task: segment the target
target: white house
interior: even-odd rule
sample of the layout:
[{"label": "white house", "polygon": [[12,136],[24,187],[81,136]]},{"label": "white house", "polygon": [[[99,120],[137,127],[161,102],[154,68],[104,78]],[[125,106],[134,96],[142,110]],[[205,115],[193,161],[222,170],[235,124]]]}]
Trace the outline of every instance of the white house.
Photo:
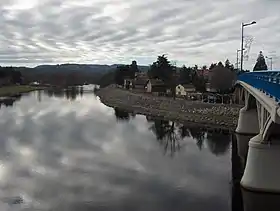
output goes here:
[{"label": "white house", "polygon": [[186,96],[186,92],[184,86],[183,86],[180,84],[176,86],[176,96]]},{"label": "white house", "polygon": [[194,92],[196,91],[195,87],[191,84],[186,84],[182,85],[180,84],[176,86],[176,95],[179,96],[185,96],[188,95],[186,94],[190,92]]}]

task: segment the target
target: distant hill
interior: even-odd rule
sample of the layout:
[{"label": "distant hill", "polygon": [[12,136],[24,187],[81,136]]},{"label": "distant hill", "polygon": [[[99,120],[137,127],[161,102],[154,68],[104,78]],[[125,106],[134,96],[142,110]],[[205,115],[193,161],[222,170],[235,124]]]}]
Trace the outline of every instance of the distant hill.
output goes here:
[{"label": "distant hill", "polygon": [[[104,80],[105,75],[105,81],[111,81],[113,77],[114,72],[119,64],[108,65],[90,64],[60,64],[58,65],[40,65],[33,68],[20,67],[13,68],[21,72],[24,78],[26,83],[29,83],[34,81],[38,81],[43,83],[56,84],[71,84],[94,83],[99,83],[100,79]],[[148,71],[149,66],[138,66],[140,71]]]},{"label": "distant hill", "polygon": [[[47,71],[51,73],[53,72],[62,71],[78,71],[90,73],[95,72],[106,73],[116,69],[119,64],[108,65],[90,64],[62,64],[58,65],[41,65],[37,66],[34,68],[25,68],[29,71],[38,71],[42,72]],[[142,71],[148,71],[149,67],[150,66],[138,66],[139,70]]]},{"label": "distant hill", "polygon": [[75,71],[91,73],[96,72],[101,72],[105,74],[106,72],[114,70],[117,66],[118,65],[102,65],[84,64],[63,64],[59,65],[41,65],[34,68],[33,69],[37,71],[43,72],[46,71],[50,72],[65,71]]}]

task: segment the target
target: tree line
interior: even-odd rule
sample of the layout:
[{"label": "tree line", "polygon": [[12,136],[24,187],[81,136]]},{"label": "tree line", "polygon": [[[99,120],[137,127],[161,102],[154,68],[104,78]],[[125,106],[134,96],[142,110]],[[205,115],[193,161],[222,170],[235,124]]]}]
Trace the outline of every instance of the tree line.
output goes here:
[{"label": "tree line", "polygon": [[[147,74],[150,79],[159,79],[163,81],[171,90],[174,95],[175,91],[175,86],[178,84],[193,84],[197,91],[202,92],[206,92],[206,84],[209,83],[211,87],[216,89],[218,93],[222,94],[231,92],[234,82],[236,79],[237,75],[241,73],[238,69],[236,69],[232,63],[227,59],[224,63],[220,62],[210,64],[209,69],[205,64],[200,70],[196,64],[194,67],[186,67],[184,64],[182,67],[178,67],[169,61],[166,55],[157,56],[157,60],[150,65]],[[115,73],[115,83],[122,85],[124,82],[125,78],[135,79],[135,73],[139,71],[137,67],[137,62],[133,61],[131,65],[119,65]],[[260,52],[255,65],[253,71],[267,70],[267,66],[262,52]],[[206,77],[204,73],[208,71],[209,75]]]},{"label": "tree line", "polygon": [[0,79],[6,79],[10,82],[8,83],[15,84],[21,84],[22,82],[22,76],[21,72],[16,70],[12,67],[1,67],[0,65]]},{"label": "tree line", "polygon": [[[224,65],[222,62],[216,63],[212,63],[209,68],[209,71],[213,70],[212,72],[211,79],[202,74],[202,76],[198,71],[208,71],[207,66],[204,66],[199,70],[197,64],[193,67],[186,67],[184,64],[182,67],[178,67],[169,61],[166,55],[157,56],[157,60],[151,64],[147,73],[148,77],[151,79],[159,79],[164,82],[167,87],[169,87],[174,96],[175,90],[176,85],[181,84],[193,84],[197,91],[204,92],[206,91],[206,83],[208,82],[212,83],[215,88],[221,92],[225,92],[229,90],[232,86],[232,82],[237,71],[227,58]],[[115,83],[122,85],[124,82],[125,78],[135,79],[135,74],[138,70],[136,60],[130,65],[122,65],[118,66],[115,75]]]}]

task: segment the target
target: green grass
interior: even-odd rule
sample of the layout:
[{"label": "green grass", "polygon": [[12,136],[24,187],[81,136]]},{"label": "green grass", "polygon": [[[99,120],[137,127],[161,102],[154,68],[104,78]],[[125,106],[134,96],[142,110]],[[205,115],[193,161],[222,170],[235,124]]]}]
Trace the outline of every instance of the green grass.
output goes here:
[{"label": "green grass", "polygon": [[0,97],[9,96],[15,95],[16,94],[24,93],[40,89],[43,89],[43,87],[37,87],[25,85],[15,85],[13,86],[8,86],[0,87]]}]

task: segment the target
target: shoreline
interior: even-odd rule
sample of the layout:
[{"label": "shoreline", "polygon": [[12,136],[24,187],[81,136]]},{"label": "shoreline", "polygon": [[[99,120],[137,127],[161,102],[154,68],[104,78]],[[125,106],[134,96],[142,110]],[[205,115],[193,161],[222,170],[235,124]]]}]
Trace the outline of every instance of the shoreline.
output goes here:
[{"label": "shoreline", "polygon": [[110,107],[122,109],[131,113],[144,115],[177,122],[188,125],[199,126],[211,129],[225,129],[233,132],[236,128],[238,119],[239,110],[243,107],[239,105],[217,104],[213,104],[195,101],[190,101],[178,98],[174,100],[170,98],[154,96],[150,94],[142,93],[137,93],[115,87],[112,85],[96,91],[97,96],[99,96],[102,103]]},{"label": "shoreline", "polygon": [[14,85],[12,86],[8,86],[0,87],[0,97],[3,98],[8,97],[12,97],[16,95],[32,92],[33,91],[45,89],[45,87],[38,87],[26,85]]}]

